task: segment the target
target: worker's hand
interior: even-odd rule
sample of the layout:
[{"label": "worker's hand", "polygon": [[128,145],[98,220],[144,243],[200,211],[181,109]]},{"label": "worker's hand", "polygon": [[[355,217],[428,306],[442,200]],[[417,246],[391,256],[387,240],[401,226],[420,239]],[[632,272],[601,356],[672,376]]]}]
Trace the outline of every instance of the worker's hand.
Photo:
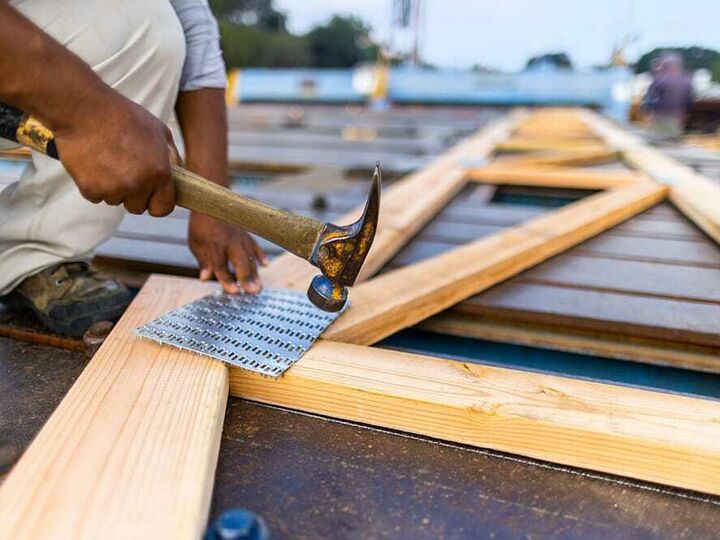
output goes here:
[{"label": "worker's hand", "polygon": [[83,197],[94,203],[105,202],[111,205],[123,204],[129,213],[140,214],[148,210],[151,216],[161,217],[170,213],[174,208],[175,198],[170,166],[172,152],[176,152],[169,129],[158,119],[143,108],[113,91],[98,97],[95,105],[89,104],[78,119],[71,119],[64,128],[55,132],[57,147],[62,163],[75,181]]},{"label": "worker's hand", "polygon": [[[201,268],[200,279],[205,282],[214,276],[220,283],[226,293],[233,294],[240,292],[240,286],[248,294],[258,294],[262,287],[257,271],[257,265],[267,266],[268,262],[267,256],[257,245],[248,233],[236,227],[199,213],[192,213],[189,226],[189,247],[197,259]],[[235,273],[234,278],[227,264],[231,263]]]}]

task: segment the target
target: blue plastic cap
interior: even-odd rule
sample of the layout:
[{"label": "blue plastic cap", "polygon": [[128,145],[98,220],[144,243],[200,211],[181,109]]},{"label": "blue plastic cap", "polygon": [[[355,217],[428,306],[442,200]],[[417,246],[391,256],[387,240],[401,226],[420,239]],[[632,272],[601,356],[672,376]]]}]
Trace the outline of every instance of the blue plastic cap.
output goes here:
[{"label": "blue plastic cap", "polygon": [[204,540],[269,540],[269,532],[263,519],[258,515],[252,512],[241,509],[233,509],[225,512],[211,524],[204,537]]}]

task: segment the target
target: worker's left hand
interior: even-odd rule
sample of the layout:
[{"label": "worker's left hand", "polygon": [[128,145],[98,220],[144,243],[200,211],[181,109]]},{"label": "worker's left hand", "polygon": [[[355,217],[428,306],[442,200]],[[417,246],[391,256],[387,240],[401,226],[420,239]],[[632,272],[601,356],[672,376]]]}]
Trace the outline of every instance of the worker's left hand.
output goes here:
[{"label": "worker's left hand", "polygon": [[[262,287],[257,271],[257,265],[267,266],[268,262],[267,255],[257,245],[248,233],[236,227],[199,213],[192,213],[189,225],[189,246],[201,266],[200,279],[205,282],[214,276],[220,283],[227,294],[238,294],[241,287],[247,294],[258,294]],[[234,267],[235,275],[231,273],[228,262]]]}]

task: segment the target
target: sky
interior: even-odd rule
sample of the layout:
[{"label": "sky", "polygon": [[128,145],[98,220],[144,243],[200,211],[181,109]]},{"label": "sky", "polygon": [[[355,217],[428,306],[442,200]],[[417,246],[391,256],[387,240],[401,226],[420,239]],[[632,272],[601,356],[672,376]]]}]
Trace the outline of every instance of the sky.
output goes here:
[{"label": "sky", "polygon": [[[720,50],[720,0],[422,0],[421,56],[425,61],[439,66],[465,68],[477,64],[509,71],[521,70],[530,56],[547,52],[566,51],[578,68],[608,63],[613,45],[631,35],[634,41],[625,51],[630,62],[636,60],[641,54],[658,46],[682,46],[697,45]],[[314,25],[328,20],[334,13],[358,15],[372,26],[374,38],[386,44],[391,37],[399,45],[410,43],[408,33],[396,30],[391,33],[391,0],[276,0],[275,5],[288,14],[290,31],[305,32]]]}]

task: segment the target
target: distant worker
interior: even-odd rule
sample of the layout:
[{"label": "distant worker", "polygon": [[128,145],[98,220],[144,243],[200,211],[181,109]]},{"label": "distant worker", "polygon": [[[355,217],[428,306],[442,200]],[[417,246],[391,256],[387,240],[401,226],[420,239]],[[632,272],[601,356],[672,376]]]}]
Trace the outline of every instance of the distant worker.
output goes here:
[{"label": "distant worker", "polygon": [[693,104],[692,82],[690,75],[684,71],[682,58],[679,54],[671,53],[662,56],[659,61],[651,63],[651,68],[653,75],[653,81],[649,88],[643,101],[643,108],[649,115],[651,129],[658,140],[671,140],[676,139],[683,134],[688,114]]},{"label": "distant worker", "polygon": [[[227,124],[224,94],[226,75],[219,44],[218,26],[205,0],[96,0],[13,0],[0,3],[0,100],[31,114],[54,131],[62,163],[35,152],[19,181],[0,191],[0,295],[32,309],[50,329],[77,336],[96,321],[117,319],[131,299],[128,290],[117,281],[96,271],[88,262],[95,248],[116,230],[126,211],[137,214],[147,211],[153,216],[166,216],[174,209],[175,197],[170,168],[174,145],[166,124],[175,110],[184,141],[187,168],[219,184],[228,185]],[[199,263],[201,279],[217,278],[228,293],[260,291],[256,265],[267,259],[247,233],[206,216],[192,212],[189,222],[189,245]]]}]

